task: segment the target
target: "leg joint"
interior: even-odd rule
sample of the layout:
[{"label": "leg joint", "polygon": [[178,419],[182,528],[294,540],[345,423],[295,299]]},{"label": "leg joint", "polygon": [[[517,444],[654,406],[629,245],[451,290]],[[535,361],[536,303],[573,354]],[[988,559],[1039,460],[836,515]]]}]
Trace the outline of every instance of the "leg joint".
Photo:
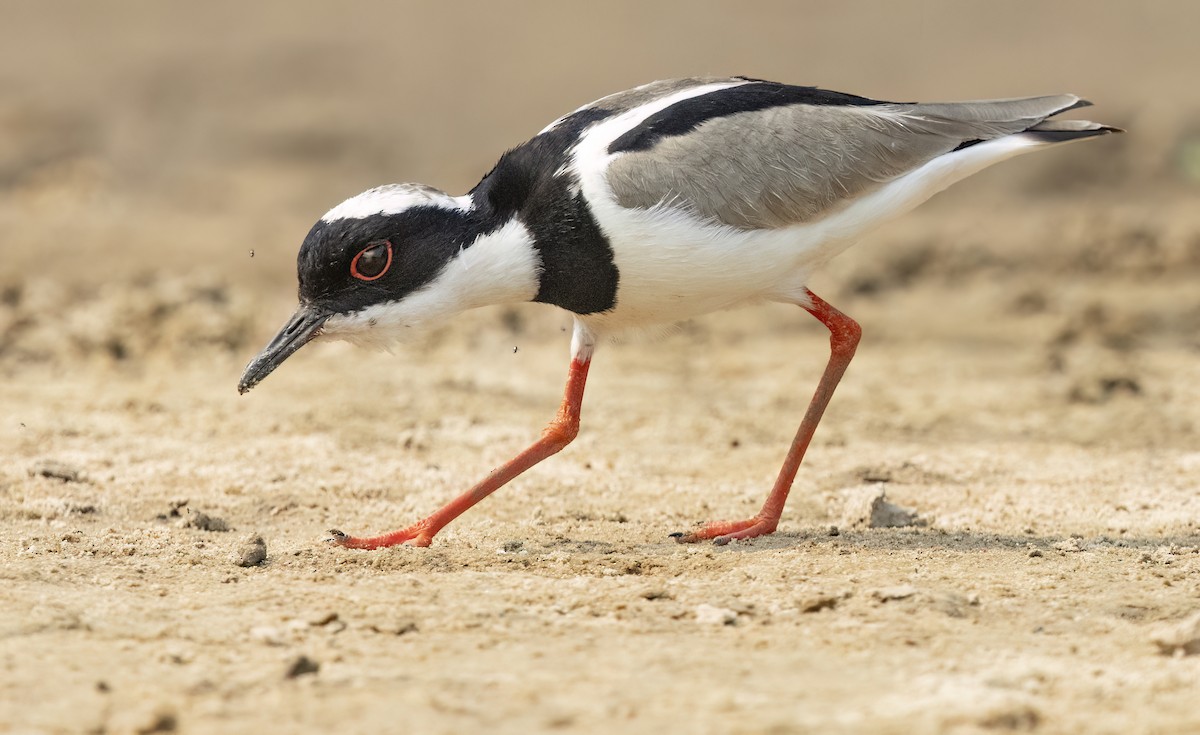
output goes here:
[{"label": "leg joint", "polygon": [[542,441],[549,445],[554,451],[558,451],[570,444],[578,435],[579,422],[566,417],[558,417],[545,428],[542,437]]},{"label": "leg joint", "polygon": [[831,350],[838,354],[853,354],[861,338],[862,332],[861,326],[854,320],[844,315],[840,315],[839,319],[828,321],[827,325],[830,330]]},{"label": "leg joint", "polygon": [[833,354],[848,357],[852,357],[861,337],[861,327],[856,321],[838,310],[810,291],[806,291],[811,304],[803,307],[826,326],[830,332],[831,349]]}]

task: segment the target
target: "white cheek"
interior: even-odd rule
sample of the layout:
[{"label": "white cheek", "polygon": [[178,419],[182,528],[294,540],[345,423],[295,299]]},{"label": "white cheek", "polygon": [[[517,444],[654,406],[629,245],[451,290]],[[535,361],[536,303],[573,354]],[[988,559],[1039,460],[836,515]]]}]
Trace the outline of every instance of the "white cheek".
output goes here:
[{"label": "white cheek", "polygon": [[400,300],[374,304],[354,313],[334,315],[327,320],[322,331],[324,338],[345,340],[361,346],[385,350],[397,343],[412,339],[421,330],[434,326],[462,311],[488,305],[530,301],[537,295],[539,262],[530,233],[519,220],[513,219],[492,233],[481,235],[445,266],[441,273],[428,284]]}]

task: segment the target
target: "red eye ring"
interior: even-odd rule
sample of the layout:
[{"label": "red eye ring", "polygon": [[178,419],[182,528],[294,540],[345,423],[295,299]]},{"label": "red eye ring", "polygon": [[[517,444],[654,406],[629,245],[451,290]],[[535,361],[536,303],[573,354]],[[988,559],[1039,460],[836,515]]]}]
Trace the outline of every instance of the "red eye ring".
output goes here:
[{"label": "red eye ring", "polygon": [[[393,255],[390,241],[385,240],[370,244],[354,256],[350,265],[350,271],[352,276],[357,279],[364,281],[374,281],[386,274],[390,267]],[[386,248],[386,260],[379,272],[372,275],[367,275],[361,272],[358,267],[361,258],[370,251],[380,248],[382,246]]]}]

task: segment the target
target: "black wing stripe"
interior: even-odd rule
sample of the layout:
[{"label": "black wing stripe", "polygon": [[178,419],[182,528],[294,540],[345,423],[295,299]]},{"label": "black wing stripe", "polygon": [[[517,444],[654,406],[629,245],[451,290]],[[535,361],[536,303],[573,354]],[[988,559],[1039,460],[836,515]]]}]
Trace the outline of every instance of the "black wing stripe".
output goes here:
[{"label": "black wing stripe", "polygon": [[746,84],[727,88],[680,101],[650,116],[639,125],[620,136],[609,145],[608,153],[649,150],[662,138],[687,134],[706,121],[740,113],[764,110],[776,107],[800,104],[828,106],[871,106],[891,103],[814,87],[796,86],[767,82],[752,81]]}]

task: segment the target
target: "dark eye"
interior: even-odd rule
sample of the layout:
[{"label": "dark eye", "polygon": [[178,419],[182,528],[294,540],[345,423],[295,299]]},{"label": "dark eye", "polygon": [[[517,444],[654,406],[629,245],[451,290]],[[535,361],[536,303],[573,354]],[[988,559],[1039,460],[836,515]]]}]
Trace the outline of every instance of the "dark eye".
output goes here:
[{"label": "dark eye", "polygon": [[350,265],[351,275],[359,280],[370,281],[376,280],[384,275],[390,266],[392,259],[392,244],[388,241],[381,241],[370,244],[356,255]]}]

